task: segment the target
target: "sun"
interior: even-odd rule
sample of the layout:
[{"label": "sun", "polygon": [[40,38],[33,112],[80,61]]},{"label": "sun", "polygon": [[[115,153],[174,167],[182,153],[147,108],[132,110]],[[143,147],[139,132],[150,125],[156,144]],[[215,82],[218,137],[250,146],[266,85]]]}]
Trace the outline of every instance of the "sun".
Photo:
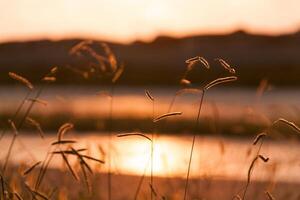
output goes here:
[{"label": "sun", "polygon": [[157,23],[166,18],[166,17],[168,13],[168,7],[166,6],[162,3],[157,1],[152,1],[147,7],[146,5],[145,12],[145,19],[148,21],[152,22]]}]

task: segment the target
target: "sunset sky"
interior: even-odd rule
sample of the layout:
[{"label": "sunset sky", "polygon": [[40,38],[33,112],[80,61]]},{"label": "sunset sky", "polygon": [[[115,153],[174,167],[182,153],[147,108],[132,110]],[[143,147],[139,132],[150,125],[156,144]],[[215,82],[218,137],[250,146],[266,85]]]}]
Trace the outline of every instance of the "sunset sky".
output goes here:
[{"label": "sunset sky", "polygon": [[49,1],[35,0],[0,0],[0,42],[16,40],[46,39],[58,39],[74,37],[88,37],[126,43],[136,40],[142,40],[149,41],[153,39],[158,35],[166,35],[178,37],[197,34],[220,33],[227,33],[239,29],[243,29],[252,33],[279,34],[288,33],[300,30],[300,0],[118,0],[53,0]]}]

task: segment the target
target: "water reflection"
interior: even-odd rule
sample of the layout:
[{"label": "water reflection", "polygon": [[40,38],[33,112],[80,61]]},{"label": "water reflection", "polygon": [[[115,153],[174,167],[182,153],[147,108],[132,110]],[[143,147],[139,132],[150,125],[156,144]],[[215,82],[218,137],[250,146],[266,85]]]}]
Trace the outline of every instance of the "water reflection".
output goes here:
[{"label": "water reflection", "polygon": [[[195,150],[191,172],[191,177],[195,178],[202,177],[232,179],[238,179],[245,180],[247,176],[247,171],[256,150],[252,143],[252,139],[233,139],[217,137],[198,137]],[[264,144],[262,154],[270,158],[269,163],[258,163],[255,167],[252,179],[261,180],[293,181],[298,182],[300,179],[300,147],[299,142],[291,141],[280,142],[276,141],[269,141]],[[177,136],[173,135],[169,136],[164,135],[156,137],[154,151],[154,172],[155,176],[171,177],[185,177],[192,138],[191,136]],[[150,172],[150,142],[139,137],[118,138],[115,134],[112,138],[112,170],[117,174],[121,174],[142,175],[145,171],[148,176]],[[43,160],[46,153],[51,142],[55,140],[55,135],[47,136],[45,140],[33,135],[21,136],[14,149],[13,153],[12,162],[16,164],[24,163],[28,164],[38,160]],[[87,153],[97,158],[106,160],[109,137],[107,135],[87,134],[72,134],[68,137],[78,140],[77,148],[88,148]],[[4,157],[10,137],[6,136],[0,143],[1,159]],[[93,167],[101,172],[106,172],[108,163],[100,166],[95,164]],[[62,163],[61,158],[56,158],[50,167],[61,167]],[[100,146],[105,151],[101,153]]]},{"label": "water reflection", "polygon": [[[280,114],[283,117],[294,117],[298,109],[297,105],[300,99],[300,95],[299,91],[293,90],[278,90],[265,93],[260,99],[257,99],[256,90],[252,89],[227,88],[225,89],[214,89],[206,94],[203,109],[201,115],[203,117],[211,117],[217,110],[220,119],[237,119],[246,115],[250,115],[256,112],[270,116],[276,116]],[[108,115],[109,99],[104,95],[99,95],[99,91],[106,91],[106,88],[90,87],[76,87],[70,86],[68,87],[50,87],[43,94],[41,99],[48,101],[48,105],[44,106],[40,105],[36,106],[33,112],[46,116],[57,113],[70,114],[73,116],[98,116],[104,118]],[[149,102],[144,93],[145,88],[139,87],[130,88],[126,87],[118,87],[115,92],[113,109],[114,111],[114,117],[139,118],[151,117],[152,113],[152,106]],[[24,96],[27,90],[16,87],[0,87],[0,113],[4,113],[11,112]],[[171,100],[176,91],[176,88],[159,88],[153,87],[151,92],[155,98],[155,111],[157,115],[167,112]],[[194,118],[195,114],[195,107],[198,104],[199,96],[195,94],[182,96],[177,98],[174,107],[175,110],[184,112],[181,118]]]}]

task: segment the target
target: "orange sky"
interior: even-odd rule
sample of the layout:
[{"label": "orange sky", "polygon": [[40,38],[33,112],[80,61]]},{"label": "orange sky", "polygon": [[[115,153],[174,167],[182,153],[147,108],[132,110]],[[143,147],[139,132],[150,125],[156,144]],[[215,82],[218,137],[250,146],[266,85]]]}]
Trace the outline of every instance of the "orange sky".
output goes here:
[{"label": "orange sky", "polygon": [[291,32],[299,30],[300,26],[300,0],[118,0],[51,0],[47,1],[39,0],[0,0],[0,42],[15,40],[23,40],[47,38],[50,39],[58,39],[72,37],[91,37],[95,39],[102,39],[120,42],[130,42],[137,39],[144,40],[151,40],[160,34],[174,36],[178,37],[187,35],[211,33],[226,33],[231,32],[237,29],[243,29],[253,33],[279,34]]}]

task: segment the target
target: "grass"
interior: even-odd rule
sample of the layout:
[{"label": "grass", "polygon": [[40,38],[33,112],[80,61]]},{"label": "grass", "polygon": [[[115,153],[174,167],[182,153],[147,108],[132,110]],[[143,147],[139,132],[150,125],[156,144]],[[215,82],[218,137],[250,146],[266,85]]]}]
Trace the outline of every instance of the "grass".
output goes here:
[{"label": "grass", "polygon": [[[196,133],[198,130],[200,117],[203,101],[205,94],[206,91],[212,87],[216,86],[216,85],[220,84],[237,80],[237,76],[232,76],[230,77],[218,78],[210,82],[203,87],[199,103],[198,111],[196,121],[195,132],[193,136],[190,155],[189,160],[187,174],[185,186],[185,190],[183,199],[186,200],[188,191],[189,178],[193,155],[195,143],[196,141]],[[189,59],[185,62],[189,64],[187,68],[187,72],[191,70],[190,62],[191,63],[200,62],[209,70],[210,66],[206,60],[199,56],[197,60],[193,59]],[[225,61],[221,59],[221,61],[219,58],[219,60],[224,68],[228,70],[232,73],[235,73],[235,70],[228,65]]]},{"label": "grass", "polygon": [[[112,183],[113,176],[112,163],[112,149],[113,132],[116,130],[120,131],[119,122],[113,117],[114,99],[114,88],[117,81],[121,76],[124,70],[124,66],[118,63],[116,57],[110,48],[105,44],[95,44],[91,41],[84,41],[75,46],[70,50],[69,54],[91,59],[91,66],[80,72],[84,76],[108,80],[110,87],[107,123],[109,134],[109,141],[107,153],[99,146],[99,150],[106,159],[100,159],[93,155],[89,155],[89,147],[75,148],[76,139],[68,138],[66,134],[76,127],[80,127],[81,122],[71,123],[68,119],[57,129],[57,139],[49,144],[48,151],[43,160],[38,160],[19,172],[14,165],[10,165],[13,149],[25,122],[38,131],[42,140],[44,139],[44,126],[42,116],[32,116],[32,110],[35,104],[48,104],[39,98],[48,84],[56,80],[55,76],[57,68],[53,68],[39,80],[44,84],[38,89],[26,78],[14,72],[8,74],[11,78],[25,86],[29,91],[22,100],[15,112],[8,120],[10,128],[14,132],[0,172],[1,184],[1,199],[65,199],[69,198],[76,199],[112,199],[121,198],[117,190],[126,190],[128,183],[118,176],[115,181],[121,183],[121,187],[115,188]],[[164,113],[159,110],[155,110],[155,103],[156,99],[147,89],[145,93],[152,105],[152,120],[144,119],[149,127],[150,137],[142,132],[122,133],[116,136],[121,137],[140,137],[150,142],[149,152],[150,156],[150,177],[146,176],[149,163],[145,163],[144,173],[139,177],[133,178],[138,185],[129,190],[134,199],[147,199],[150,192],[150,199],[187,199],[196,197],[204,199],[207,194],[206,190],[213,180],[207,181],[204,177],[197,180],[191,180],[190,175],[193,163],[193,156],[196,144],[196,137],[201,131],[201,127],[206,124],[201,122],[201,112],[205,98],[205,94],[215,86],[237,80],[236,70],[224,60],[219,58],[214,60],[225,70],[224,74],[232,74],[228,76],[220,77],[206,83],[195,83],[189,79],[189,75],[198,66],[204,67],[205,70],[210,70],[212,66],[206,59],[200,56],[196,56],[185,61],[187,65],[186,70],[180,81],[181,85],[180,89],[174,94],[168,107],[168,111]],[[162,120],[162,127],[166,128],[166,121],[170,118],[175,118],[175,129],[179,129],[179,125],[181,111],[173,111],[177,97],[187,93],[195,93],[200,95],[196,118],[191,122],[185,123],[184,127],[194,127],[192,139],[188,160],[186,178],[175,181],[178,187],[174,188],[171,184],[166,184],[167,178],[157,178],[154,172],[155,160],[154,156],[155,146],[155,132]],[[295,123],[280,117],[266,127],[261,127],[256,129],[264,129],[263,133],[257,135],[252,144],[258,145],[256,153],[249,166],[244,187],[236,193],[231,194],[232,198],[245,200],[251,198],[248,194],[255,191],[251,187],[253,173],[255,165],[258,161],[268,162],[269,158],[262,155],[261,151],[265,140],[280,123],[290,128],[292,133],[300,133],[300,129]],[[64,169],[53,170],[49,168],[52,161],[59,158],[63,162]],[[107,175],[95,173],[93,162],[97,166],[108,165]],[[277,199],[268,189],[264,194],[267,199]],[[105,197],[96,190],[100,187],[106,188],[107,196]],[[144,190],[142,185],[145,180],[150,182]],[[224,190],[222,187],[225,182],[221,182],[216,190]],[[74,181],[79,183],[75,188],[70,188]],[[0,141],[7,131],[4,127]],[[102,49],[102,54],[96,50],[95,46]],[[221,144],[222,153],[226,147]],[[221,122],[230,127],[232,124]],[[154,113],[163,113],[156,117]],[[72,193],[78,189],[77,195]],[[171,192],[165,193],[165,188]],[[126,123],[133,123],[129,119]],[[47,121],[52,122],[54,117]],[[107,178],[104,184],[103,177]],[[155,176],[158,180],[153,182]],[[214,131],[218,130],[215,126]],[[90,121],[87,126],[91,125]],[[67,175],[64,171],[68,171]]]}]

